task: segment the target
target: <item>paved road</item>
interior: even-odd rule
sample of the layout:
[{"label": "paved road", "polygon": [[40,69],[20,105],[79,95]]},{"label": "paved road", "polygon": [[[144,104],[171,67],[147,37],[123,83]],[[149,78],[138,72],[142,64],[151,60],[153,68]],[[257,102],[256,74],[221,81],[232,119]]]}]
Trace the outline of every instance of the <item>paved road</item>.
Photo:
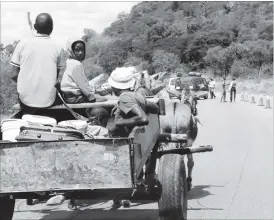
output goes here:
[{"label": "paved road", "polygon": [[[273,109],[265,109],[254,104],[237,101],[236,103],[220,103],[218,95],[216,100],[201,100],[199,103],[199,111],[200,119],[204,126],[200,127],[199,134],[196,144],[212,144],[214,147],[214,152],[195,155],[195,167],[193,173],[193,190],[188,194],[189,204],[188,219],[273,219]],[[23,219],[58,220],[131,220],[152,220],[157,219],[158,212],[156,203],[145,204],[143,205],[133,204],[131,208],[127,209],[122,208],[118,210],[113,210],[111,201],[107,201],[97,202],[97,204],[90,202],[88,206],[83,206],[77,211],[68,211],[66,202],[60,206],[50,207],[40,204],[30,207],[25,205],[24,200],[17,203],[14,219],[19,220]]]}]

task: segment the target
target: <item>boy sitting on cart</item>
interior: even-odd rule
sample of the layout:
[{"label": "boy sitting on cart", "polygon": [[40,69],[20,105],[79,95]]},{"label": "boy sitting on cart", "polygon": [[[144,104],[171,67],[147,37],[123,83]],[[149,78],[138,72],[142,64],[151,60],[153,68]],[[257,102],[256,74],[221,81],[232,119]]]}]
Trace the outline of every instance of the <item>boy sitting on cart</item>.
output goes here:
[{"label": "boy sitting on cart", "polygon": [[[135,82],[132,71],[127,71],[127,68],[116,68],[109,77],[108,82],[112,89],[114,94],[119,97],[118,103],[113,109],[111,114],[115,114],[115,119],[113,125],[109,127],[109,136],[122,136],[127,137],[131,131],[133,127],[138,126],[147,125],[149,122],[147,115],[147,113],[159,114],[159,107],[155,104],[146,100],[145,97],[137,93],[130,91],[134,86]],[[114,200],[114,205],[119,206],[122,202],[119,200]],[[128,200],[123,201],[123,206],[129,206],[130,204]]]},{"label": "boy sitting on cart", "polygon": [[108,80],[109,85],[111,86],[114,94],[119,97],[118,103],[117,104],[112,111],[112,114],[115,114],[115,119],[113,125],[109,129],[109,136],[128,136],[133,127],[138,126],[146,125],[149,123],[147,113],[158,114],[159,110],[158,105],[155,104],[146,100],[145,97],[137,93],[132,92],[131,90],[134,86],[135,82],[132,71],[127,70],[127,68],[116,68],[111,74]]}]

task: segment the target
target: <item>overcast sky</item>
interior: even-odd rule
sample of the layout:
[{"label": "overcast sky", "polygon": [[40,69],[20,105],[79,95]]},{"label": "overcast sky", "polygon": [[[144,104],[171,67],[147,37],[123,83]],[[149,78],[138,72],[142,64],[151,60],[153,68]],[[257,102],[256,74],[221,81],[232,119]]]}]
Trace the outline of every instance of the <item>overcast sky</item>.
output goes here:
[{"label": "overcast sky", "polygon": [[46,12],[52,15],[54,22],[54,29],[51,37],[59,43],[64,45],[68,37],[75,36],[82,37],[84,28],[90,28],[100,33],[115,20],[118,14],[123,11],[130,12],[131,8],[138,3],[137,1],[133,2],[1,2],[1,42],[5,44],[11,43],[15,40],[22,38],[30,37],[31,33],[27,19],[27,12],[31,12],[31,19],[34,25],[35,18],[39,13]]}]

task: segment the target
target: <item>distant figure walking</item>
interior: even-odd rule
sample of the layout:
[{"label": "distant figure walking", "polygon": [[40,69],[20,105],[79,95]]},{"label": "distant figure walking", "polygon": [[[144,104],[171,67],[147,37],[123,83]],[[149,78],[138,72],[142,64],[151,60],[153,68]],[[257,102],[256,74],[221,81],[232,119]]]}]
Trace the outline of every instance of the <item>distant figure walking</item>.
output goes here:
[{"label": "distant figure walking", "polygon": [[215,87],[216,83],[212,77],[211,80],[209,83],[209,90],[211,99],[214,98],[216,98],[215,93]]},{"label": "distant figure walking", "polygon": [[236,80],[234,76],[233,79],[231,83],[230,84],[230,101],[231,103],[234,97],[234,101],[235,103],[236,95]]},{"label": "distant figure walking", "polygon": [[222,94],[220,102],[223,102],[221,101],[226,102],[226,86],[230,84],[228,83],[227,85],[224,80],[224,83],[222,85]]}]

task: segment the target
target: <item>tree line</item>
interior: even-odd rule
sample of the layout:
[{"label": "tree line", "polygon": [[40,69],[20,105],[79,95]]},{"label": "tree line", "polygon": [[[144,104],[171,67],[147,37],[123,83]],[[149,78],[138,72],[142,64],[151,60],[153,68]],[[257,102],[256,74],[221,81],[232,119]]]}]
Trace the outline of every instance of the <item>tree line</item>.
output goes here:
[{"label": "tree line", "polygon": [[273,2],[142,2],[132,8],[129,14],[123,12],[118,15],[116,20],[100,35],[90,29],[86,30],[83,38],[88,42],[89,62],[102,67],[104,72],[109,73],[118,66],[131,65],[136,65],[143,69],[148,69],[150,74],[161,71],[175,72],[200,71],[204,72],[211,71],[214,75],[225,76],[229,74],[237,77],[258,76],[273,76]]},{"label": "tree line", "polygon": [[[142,70],[146,69],[151,74],[163,71],[173,73],[179,72],[183,74],[189,71],[198,71],[224,77],[229,75],[239,77],[273,77],[273,2],[187,2],[183,1],[169,2],[146,2],[136,4],[129,13],[123,12],[119,13],[116,20],[100,34],[89,28],[84,29],[82,38],[87,44],[87,57],[83,64],[86,72],[90,79],[103,73],[111,73],[116,67],[133,65]],[[6,45],[0,44],[1,64],[0,99],[1,109],[5,109],[16,101],[17,97],[14,83],[9,79],[10,69],[9,60],[17,41],[12,44]]]}]

